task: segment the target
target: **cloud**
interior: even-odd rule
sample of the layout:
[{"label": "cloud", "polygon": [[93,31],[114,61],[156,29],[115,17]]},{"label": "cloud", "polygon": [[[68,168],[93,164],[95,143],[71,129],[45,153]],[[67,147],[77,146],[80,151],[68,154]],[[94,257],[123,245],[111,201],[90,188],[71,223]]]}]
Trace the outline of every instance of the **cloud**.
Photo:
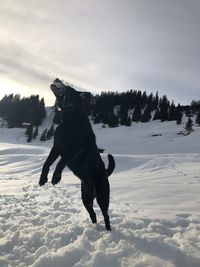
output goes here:
[{"label": "cloud", "polygon": [[78,0],[61,0],[57,1],[49,0],[29,0],[29,4],[24,0],[16,1],[8,0],[1,3],[0,12],[0,37],[3,41],[0,45],[0,72],[2,76],[22,84],[32,92],[37,88],[44,92],[49,92],[49,84],[54,77],[58,76],[74,84],[95,92],[103,90],[143,89],[149,91],[159,91],[178,101],[189,102],[194,98],[200,98],[198,86],[200,82],[199,71],[200,64],[198,59],[200,40],[200,20],[198,12],[200,7],[200,2],[196,0],[159,1],[153,0],[146,1],[140,0],[111,0],[107,1],[85,0],[82,6]]}]

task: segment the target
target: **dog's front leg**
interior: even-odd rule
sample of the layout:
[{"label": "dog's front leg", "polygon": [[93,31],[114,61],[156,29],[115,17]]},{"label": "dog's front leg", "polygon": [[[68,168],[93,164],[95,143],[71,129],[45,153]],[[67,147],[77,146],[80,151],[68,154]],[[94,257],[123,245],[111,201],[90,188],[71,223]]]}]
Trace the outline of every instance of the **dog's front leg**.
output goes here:
[{"label": "dog's front leg", "polygon": [[62,172],[66,165],[67,165],[73,162],[81,155],[82,151],[83,150],[77,150],[72,153],[74,154],[70,153],[61,158],[57,165],[55,170],[53,174],[52,181],[51,181],[53,185],[57,184],[61,179],[61,176]]},{"label": "dog's front leg", "polygon": [[48,180],[48,174],[50,166],[54,163],[54,161],[58,158],[59,154],[55,146],[56,145],[54,145],[50,152],[48,157],[43,166],[40,178],[39,183],[40,186],[44,185]]},{"label": "dog's front leg", "polygon": [[58,163],[54,172],[53,175],[51,183],[54,185],[58,183],[61,179],[61,176],[62,172],[66,165],[66,160],[63,158],[61,158]]}]

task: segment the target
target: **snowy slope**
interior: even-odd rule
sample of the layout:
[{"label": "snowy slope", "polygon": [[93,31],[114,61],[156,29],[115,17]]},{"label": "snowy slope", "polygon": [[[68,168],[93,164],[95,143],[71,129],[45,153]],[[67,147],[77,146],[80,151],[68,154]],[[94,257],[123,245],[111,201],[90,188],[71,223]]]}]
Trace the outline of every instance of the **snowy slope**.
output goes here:
[{"label": "snowy slope", "polygon": [[[27,145],[23,129],[0,129],[0,177],[1,181],[0,194],[0,267],[16,266],[49,267],[93,266],[97,267],[108,266],[132,266],[137,267],[160,266],[200,267],[200,261],[200,128],[196,127],[194,132],[187,136],[176,135],[184,126],[178,126],[173,122],[153,122],[143,124],[139,123],[129,127],[121,127],[114,129],[103,128],[99,125],[93,125],[99,146],[114,154],[116,159],[116,171],[110,178],[111,189],[110,213],[112,229],[112,233],[104,231],[104,225],[102,216],[97,205],[95,207],[99,221],[96,226],[92,225],[86,212],[82,205],[80,195],[80,181],[66,169],[63,173],[63,177],[61,183],[54,187],[49,183],[43,187],[38,187],[38,181],[42,165],[52,144],[52,140],[42,143],[38,140]],[[55,164],[51,169],[49,177],[51,177]],[[107,165],[106,153],[103,157]],[[154,138],[154,134],[163,134]],[[45,127],[50,126],[47,121]]]}]

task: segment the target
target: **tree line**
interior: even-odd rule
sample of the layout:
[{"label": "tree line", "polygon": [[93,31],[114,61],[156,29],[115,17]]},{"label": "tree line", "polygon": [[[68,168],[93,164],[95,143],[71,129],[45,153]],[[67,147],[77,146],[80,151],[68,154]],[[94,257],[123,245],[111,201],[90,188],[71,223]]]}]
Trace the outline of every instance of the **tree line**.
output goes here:
[{"label": "tree line", "polygon": [[11,94],[9,95],[5,95],[0,101],[0,117],[1,117],[6,121],[9,128],[18,127],[19,127],[24,123],[29,123],[36,127],[40,125],[41,125],[42,121],[46,116],[46,114],[44,98],[40,99],[38,95],[31,95],[30,97],[26,97],[20,98],[22,97],[18,94],[15,95]]},{"label": "tree line", "polygon": [[[155,94],[151,93],[147,94],[145,90],[144,92],[133,90],[121,93],[117,92],[103,92],[99,95],[93,95],[90,102],[84,103],[84,108],[88,116],[90,115],[95,124],[101,123],[104,125],[108,125],[108,127],[116,127],[120,125],[129,126],[135,122],[147,122],[152,120],[169,121],[176,121],[177,124],[181,124],[183,115],[184,114],[190,118],[193,114],[197,114],[197,118],[200,117],[200,101],[192,101],[190,105],[175,105],[173,101],[169,101],[166,95],[159,97],[158,92]],[[55,105],[55,115],[53,121],[54,124],[59,124],[61,120],[61,114],[58,108]],[[198,124],[198,120],[196,123]]]},{"label": "tree line", "polygon": [[[144,90],[144,92],[133,90],[121,93],[117,92],[102,92],[101,94],[92,96],[91,100],[84,104],[84,108],[87,113],[95,123],[101,123],[110,127],[116,127],[120,125],[130,126],[134,122],[147,122],[151,120],[170,121],[175,120],[177,124],[181,124],[183,113],[185,113],[191,120],[192,114],[197,114],[195,123],[200,125],[200,101],[192,101],[190,105],[183,106],[179,104],[176,106],[173,101],[169,101],[166,95],[159,97],[158,93],[154,94],[147,94]],[[32,95],[29,97],[22,97],[18,95],[9,94],[11,95],[5,95],[0,101],[0,115],[7,123],[8,127],[20,127],[25,122],[37,128],[42,122],[42,121],[46,116],[45,104],[44,99],[40,99],[38,95]],[[60,123],[61,119],[61,113],[55,104],[55,115],[53,121],[54,125]],[[48,130],[46,129],[41,140],[49,140],[49,133],[47,134]],[[32,134],[29,135],[34,139],[37,134],[38,128],[34,134],[31,129]],[[192,125],[190,121],[188,125]]]},{"label": "tree line", "polygon": [[[39,134],[39,132],[38,125],[34,130],[34,128],[32,124],[29,124],[26,129],[25,134],[27,138],[27,142],[32,142],[32,140],[36,139]],[[53,123],[49,129],[45,128],[42,132],[41,136],[40,137],[40,141],[46,141],[51,139],[54,135],[55,129]]]},{"label": "tree line", "polygon": [[173,101],[171,103],[168,99],[166,95],[159,97],[158,93],[154,94],[152,93],[148,95],[144,90],[144,92],[133,90],[121,93],[115,92],[104,92],[99,95],[94,96],[91,107],[91,115],[94,123],[101,123],[106,124],[110,127],[116,127],[120,125],[130,126],[134,122],[147,122],[151,120],[169,121],[176,120],[178,124],[181,123],[182,116],[183,112],[180,105],[176,106]]}]

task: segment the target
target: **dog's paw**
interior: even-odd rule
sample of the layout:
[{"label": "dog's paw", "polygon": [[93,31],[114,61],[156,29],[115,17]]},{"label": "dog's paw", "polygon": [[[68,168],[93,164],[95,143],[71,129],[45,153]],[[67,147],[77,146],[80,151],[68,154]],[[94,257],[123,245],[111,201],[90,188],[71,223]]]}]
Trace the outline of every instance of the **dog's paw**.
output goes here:
[{"label": "dog's paw", "polygon": [[110,226],[106,226],[106,228],[104,228],[108,231],[111,231],[111,227]]},{"label": "dog's paw", "polygon": [[97,222],[96,214],[94,213],[95,214],[91,214],[90,217],[93,224],[96,224]]},{"label": "dog's paw", "polygon": [[49,180],[45,177],[40,177],[39,184],[41,186],[42,186]]},{"label": "dog's paw", "polygon": [[51,184],[52,183],[54,185],[60,182],[61,178],[61,174],[54,174],[52,178]]}]

